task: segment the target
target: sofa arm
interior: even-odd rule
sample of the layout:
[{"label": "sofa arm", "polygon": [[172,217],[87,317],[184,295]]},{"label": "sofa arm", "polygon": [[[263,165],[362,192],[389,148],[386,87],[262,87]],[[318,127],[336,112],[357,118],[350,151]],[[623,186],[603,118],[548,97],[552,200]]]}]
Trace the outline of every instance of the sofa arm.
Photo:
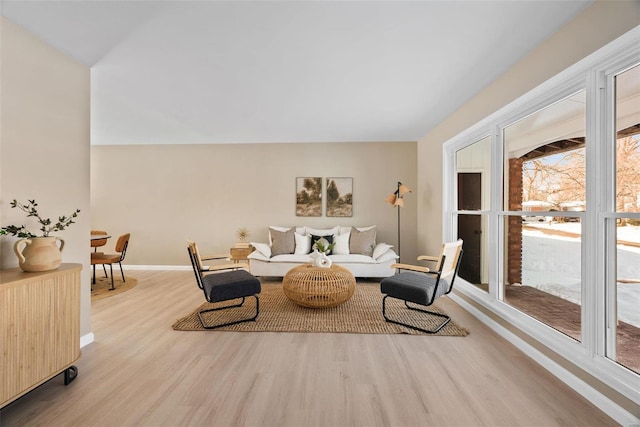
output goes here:
[{"label": "sofa arm", "polygon": [[271,248],[268,244],[264,243],[251,242],[251,244],[255,249],[255,250],[252,254],[256,253],[256,252],[261,254],[267,259],[271,258]]}]

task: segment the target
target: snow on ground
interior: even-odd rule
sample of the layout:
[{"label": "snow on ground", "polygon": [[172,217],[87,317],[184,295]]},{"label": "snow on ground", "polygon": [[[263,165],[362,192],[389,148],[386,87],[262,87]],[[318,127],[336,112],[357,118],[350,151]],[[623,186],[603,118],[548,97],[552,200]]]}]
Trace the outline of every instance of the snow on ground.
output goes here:
[{"label": "snow on ground", "polygon": [[[562,222],[558,223],[553,222],[549,223],[526,223],[526,225],[541,229],[547,229],[563,231],[579,234],[581,233],[581,224],[577,222],[570,222],[566,223]],[[640,244],[640,226],[632,226],[629,225],[621,227],[617,227],[617,239],[623,241],[634,242]],[[627,247],[631,250],[635,247]],[[636,250],[640,252],[640,247]]]},{"label": "snow on ground", "polygon": [[[531,230],[523,230],[523,259],[522,284],[526,286],[532,286],[580,305],[581,297],[581,250],[579,238],[545,234],[543,231]],[[630,324],[640,327],[640,283],[618,283],[618,313],[619,319]],[[640,248],[628,246],[618,245],[618,279],[627,279],[640,280]],[[640,227],[634,226],[626,226],[617,228],[618,239],[628,241],[640,243]],[[539,228],[550,229],[580,233],[580,223],[540,223],[538,224],[527,224]]]}]

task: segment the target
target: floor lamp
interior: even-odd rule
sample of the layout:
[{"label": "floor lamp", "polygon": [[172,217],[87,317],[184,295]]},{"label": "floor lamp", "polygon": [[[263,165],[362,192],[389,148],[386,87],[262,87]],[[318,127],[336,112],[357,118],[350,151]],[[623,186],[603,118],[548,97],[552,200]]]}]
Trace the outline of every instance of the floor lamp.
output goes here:
[{"label": "floor lamp", "polygon": [[399,261],[400,261],[401,252],[400,237],[400,208],[404,206],[404,195],[413,191],[405,185],[398,181],[396,190],[386,198],[386,202],[397,208],[397,218],[398,223],[397,236],[398,248],[397,246]]}]

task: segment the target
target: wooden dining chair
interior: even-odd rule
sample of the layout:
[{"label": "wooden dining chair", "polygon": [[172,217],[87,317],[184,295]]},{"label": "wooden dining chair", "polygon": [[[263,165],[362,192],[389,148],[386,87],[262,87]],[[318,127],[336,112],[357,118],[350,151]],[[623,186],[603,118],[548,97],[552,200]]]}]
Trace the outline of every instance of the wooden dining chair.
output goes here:
[{"label": "wooden dining chair", "polygon": [[[103,255],[103,252],[98,252],[96,248],[104,246],[107,244],[108,237],[106,237],[103,239],[95,239],[94,236],[108,236],[108,234],[106,231],[98,230],[91,230],[91,237],[92,235],[91,244],[92,249],[93,247],[93,252],[91,252],[91,258],[96,256]],[[93,277],[92,284],[95,284],[95,263],[92,266],[93,273]],[[105,279],[107,276],[106,268],[103,264],[104,275],[105,273]]]},{"label": "wooden dining chair", "polygon": [[[109,239],[105,237],[104,239],[91,239],[91,247],[94,248],[94,253],[97,252],[97,248],[100,247],[105,246],[107,243],[107,239]],[[99,230],[91,230],[91,236],[99,236],[103,235],[106,236],[109,234],[105,231]]]},{"label": "wooden dining chair", "polygon": [[93,283],[95,283],[95,265],[102,264],[104,269],[105,264],[110,265],[111,281],[111,290],[115,289],[113,273],[113,264],[117,262],[120,267],[123,282],[127,282],[126,281],[121,264],[125,257],[130,237],[130,232],[119,237],[116,243],[115,248],[116,254],[100,254],[91,257],[91,263],[94,267],[93,278]]}]

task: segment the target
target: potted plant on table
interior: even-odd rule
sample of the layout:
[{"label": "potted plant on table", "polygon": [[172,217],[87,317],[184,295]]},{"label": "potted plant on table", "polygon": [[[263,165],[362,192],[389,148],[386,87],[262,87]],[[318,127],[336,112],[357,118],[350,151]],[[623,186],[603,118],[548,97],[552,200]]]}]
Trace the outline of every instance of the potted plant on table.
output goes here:
[{"label": "potted plant on table", "polygon": [[315,242],[315,247],[313,248],[318,250],[317,251],[324,254],[328,254],[335,246],[335,242],[328,242],[326,239],[322,238]]},{"label": "potted plant on table", "polygon": [[[0,228],[0,235],[10,235],[20,238],[13,247],[19,261],[19,267],[26,272],[37,272],[57,269],[61,263],[61,252],[64,246],[64,240],[50,235],[50,233],[61,231],[65,229],[75,222],[80,210],[76,209],[70,216],[60,216],[54,224],[51,219],[42,217],[38,211],[38,205],[35,200],[29,200],[25,205],[14,199],[11,203],[11,207],[20,209],[30,217],[36,218],[40,225],[40,234],[38,235],[29,230],[25,225],[11,225]],[[24,248],[20,249],[20,245],[24,243]],[[60,240],[60,247],[55,243]]]}]

